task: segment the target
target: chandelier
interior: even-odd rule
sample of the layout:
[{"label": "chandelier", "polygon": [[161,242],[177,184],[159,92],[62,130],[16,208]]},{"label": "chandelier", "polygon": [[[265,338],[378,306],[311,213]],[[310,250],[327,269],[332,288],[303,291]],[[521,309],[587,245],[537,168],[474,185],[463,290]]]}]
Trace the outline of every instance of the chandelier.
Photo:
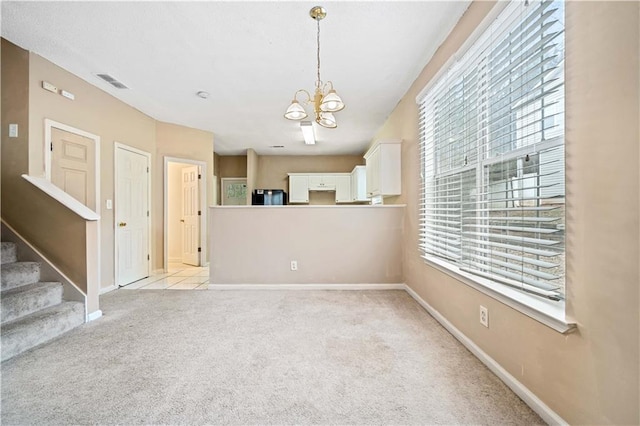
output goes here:
[{"label": "chandelier", "polygon": [[305,94],[306,98],[301,99],[304,105],[313,104],[315,116],[315,121],[320,125],[327,128],[336,128],[337,124],[333,113],[342,110],[345,106],[333,87],[333,82],[327,81],[324,85],[320,78],[320,21],[326,17],[326,10],[320,6],[315,6],[310,10],[309,15],[317,22],[317,77],[314,97],[308,91],[301,89],[295,92],[294,97],[284,116],[288,119],[293,120],[301,120],[309,116],[297,98],[299,94]]}]

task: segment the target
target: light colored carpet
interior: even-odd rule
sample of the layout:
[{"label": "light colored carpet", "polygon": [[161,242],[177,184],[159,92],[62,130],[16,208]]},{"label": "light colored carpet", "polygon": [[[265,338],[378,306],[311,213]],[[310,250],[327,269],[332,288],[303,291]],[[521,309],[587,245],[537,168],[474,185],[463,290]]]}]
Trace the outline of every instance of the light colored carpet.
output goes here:
[{"label": "light colored carpet", "polygon": [[59,339],[18,356],[2,364],[2,424],[408,424],[543,424],[542,420],[403,291],[192,291],[118,290],[102,296],[101,305],[105,317],[74,330]]}]

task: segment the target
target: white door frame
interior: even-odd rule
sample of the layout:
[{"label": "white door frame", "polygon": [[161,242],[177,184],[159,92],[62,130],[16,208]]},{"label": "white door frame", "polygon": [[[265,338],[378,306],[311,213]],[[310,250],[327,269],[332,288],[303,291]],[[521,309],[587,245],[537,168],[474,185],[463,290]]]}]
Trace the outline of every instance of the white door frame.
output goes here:
[{"label": "white door frame", "polygon": [[164,220],[163,231],[164,238],[163,245],[163,259],[164,271],[168,272],[168,187],[169,163],[182,163],[200,166],[201,174],[201,180],[199,198],[199,205],[201,213],[200,222],[200,243],[201,247],[200,266],[208,266],[206,253],[207,253],[207,207],[206,203],[207,175],[207,165],[205,161],[201,161],[189,159],[165,156],[164,158],[163,195],[164,202],[163,207],[163,216]]},{"label": "white door frame", "polygon": [[[95,176],[95,213],[101,217],[100,178],[100,158],[101,144],[100,136],[91,133],[59,122],[46,118],[44,118],[44,169],[45,179],[51,182],[52,157],[51,153],[52,135],[52,128],[56,128],[61,130],[79,135],[87,138],[93,140],[94,144],[95,160],[94,170]],[[99,279],[99,289],[102,289],[101,262],[101,232],[102,220],[98,218],[97,235],[97,255],[98,259],[97,266],[97,271]]]},{"label": "white door frame", "polygon": [[[116,191],[117,191],[118,175],[118,168],[116,150],[121,149],[145,156],[147,159],[147,163],[149,168],[149,172],[147,175],[147,203],[150,214],[147,218],[148,246],[149,259],[147,272],[150,277],[151,276],[153,259],[152,255],[151,220],[151,177],[152,169],[151,154],[149,153],[122,143],[114,142],[114,198],[117,209],[118,197]],[[113,216],[114,254],[114,278],[115,286],[118,287],[122,284],[118,281],[119,277],[118,270],[119,272],[118,242],[115,215],[115,208],[114,210]]]}]

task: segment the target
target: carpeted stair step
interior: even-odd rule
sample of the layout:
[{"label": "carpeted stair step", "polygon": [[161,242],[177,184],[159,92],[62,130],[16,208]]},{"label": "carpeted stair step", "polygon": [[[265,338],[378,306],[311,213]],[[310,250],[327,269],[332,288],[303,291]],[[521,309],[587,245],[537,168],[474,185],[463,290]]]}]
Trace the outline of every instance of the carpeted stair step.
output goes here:
[{"label": "carpeted stair step", "polygon": [[63,288],[61,283],[57,282],[40,282],[38,283],[25,285],[1,292],[1,305],[0,317],[1,322],[5,323],[33,313],[39,310],[47,308],[58,304],[62,302]]},{"label": "carpeted stair step", "polygon": [[64,302],[60,304],[37,312],[17,320],[2,324],[1,329],[1,360],[4,361],[33,347],[51,340],[72,329],[84,323],[84,317],[85,313],[84,304],[80,302]]},{"label": "carpeted stair step", "polygon": [[1,242],[1,264],[13,263],[17,261],[17,255],[16,244],[9,242]]},{"label": "carpeted stair step", "polygon": [[24,285],[38,282],[40,277],[40,265],[36,262],[15,262],[11,263],[3,264],[0,275],[1,281],[1,289],[6,290]]}]

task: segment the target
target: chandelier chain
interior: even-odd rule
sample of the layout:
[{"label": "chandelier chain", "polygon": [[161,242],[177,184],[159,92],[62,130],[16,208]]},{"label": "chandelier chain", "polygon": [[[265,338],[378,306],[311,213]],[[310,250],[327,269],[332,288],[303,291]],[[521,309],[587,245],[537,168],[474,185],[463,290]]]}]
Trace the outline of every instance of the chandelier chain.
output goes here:
[{"label": "chandelier chain", "polygon": [[[337,124],[333,114],[344,109],[345,105],[337,94],[332,82],[328,80],[324,86],[321,77],[320,36],[320,21],[326,17],[326,10],[320,6],[315,6],[309,12],[310,17],[316,21],[317,29],[316,39],[317,45],[316,57],[317,61],[317,78],[313,95],[309,92],[303,89],[296,91],[293,99],[284,115],[286,119],[293,120],[304,120],[308,115],[304,108],[299,101],[297,96],[301,93],[306,94],[307,98],[304,102],[304,105],[313,105],[313,110],[315,114],[315,120],[320,126],[328,128],[336,128]],[[304,129],[311,130],[310,122],[304,122],[300,125],[305,125]]]},{"label": "chandelier chain", "polygon": [[316,84],[319,89],[321,85],[320,72],[320,20],[316,18],[317,26],[317,80]]}]

